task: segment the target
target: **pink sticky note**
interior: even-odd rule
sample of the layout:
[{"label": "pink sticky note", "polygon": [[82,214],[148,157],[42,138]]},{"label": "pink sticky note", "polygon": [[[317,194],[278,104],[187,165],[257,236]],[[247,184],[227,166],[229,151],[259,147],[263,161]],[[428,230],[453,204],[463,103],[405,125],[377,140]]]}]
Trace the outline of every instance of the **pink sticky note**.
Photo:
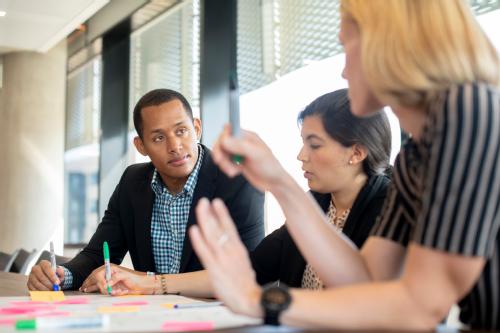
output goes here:
[{"label": "pink sticky note", "polygon": [[162,331],[170,332],[189,331],[209,331],[214,329],[214,325],[213,322],[206,321],[194,322],[167,321],[161,326]]},{"label": "pink sticky note", "polygon": [[51,311],[55,310],[55,306],[49,305],[31,305],[27,306],[13,306],[4,308],[0,308],[0,315],[15,315],[30,314],[42,311]]},{"label": "pink sticky note", "polygon": [[146,301],[133,301],[129,302],[119,302],[113,303],[113,306],[139,306],[146,305],[150,304]]},{"label": "pink sticky note", "polygon": [[36,317],[59,317],[70,316],[71,314],[70,312],[64,311],[48,311],[50,312],[37,313],[33,316]]},{"label": "pink sticky note", "polygon": [[15,324],[16,320],[15,318],[0,318],[0,326],[4,325],[8,326],[13,325]]}]

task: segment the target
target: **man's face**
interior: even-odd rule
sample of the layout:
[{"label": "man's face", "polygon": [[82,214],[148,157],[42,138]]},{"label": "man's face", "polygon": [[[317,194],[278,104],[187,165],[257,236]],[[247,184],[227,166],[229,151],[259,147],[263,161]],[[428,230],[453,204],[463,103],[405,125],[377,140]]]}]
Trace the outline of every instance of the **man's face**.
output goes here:
[{"label": "man's face", "polygon": [[201,135],[201,125],[199,119],[191,120],[180,101],[176,99],[157,106],[151,106],[143,108],[141,113],[143,132],[143,138],[136,137],[134,140],[136,147],[141,154],[149,156],[153,164],[160,174],[165,184],[169,189],[173,186],[184,184],[197,163],[198,153],[197,141]]}]

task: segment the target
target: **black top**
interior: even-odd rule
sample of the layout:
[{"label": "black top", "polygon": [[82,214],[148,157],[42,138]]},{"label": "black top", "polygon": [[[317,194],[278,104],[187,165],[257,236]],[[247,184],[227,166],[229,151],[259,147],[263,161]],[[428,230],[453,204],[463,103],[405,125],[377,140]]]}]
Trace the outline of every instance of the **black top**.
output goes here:
[{"label": "black top", "polygon": [[500,329],[500,257],[498,252],[500,243],[499,231],[500,223],[500,91],[486,84],[468,84],[454,87],[442,94],[430,108],[427,122],[420,141],[410,140],[401,150],[396,161],[392,184],[380,218],[373,231],[374,235],[392,240],[406,246],[412,242],[431,249],[466,256],[482,257],[487,261],[483,271],[475,285],[460,302],[462,322],[476,329]]},{"label": "black top", "polygon": [[[302,277],[306,266],[306,262],[291,237],[285,224],[265,238],[250,255],[253,267],[256,272],[258,284],[263,284],[279,280],[292,287],[301,287]],[[358,195],[351,209],[343,229],[343,232],[354,242],[356,246],[361,247],[369,235],[385,199],[387,189],[389,180],[386,176],[372,176],[367,182]],[[323,194],[311,192],[314,197],[325,213],[329,208],[331,198],[331,194]]]},{"label": "black top", "polygon": [[[102,220],[87,246],[73,259],[63,265],[73,273],[73,289],[79,288],[87,276],[96,268],[103,265],[103,255],[102,248],[104,240],[108,242],[110,250],[110,262],[120,264],[128,250],[135,269],[139,271],[155,271],[155,264],[152,250],[151,233],[151,221],[154,199],[154,193],[151,187],[151,183],[154,170],[152,163],[142,163],[129,166],[124,172],[119,183],[111,197],[106,211]],[[249,250],[253,250],[264,236],[263,209],[264,195],[253,187],[242,177],[229,178],[213,163],[210,152],[206,147],[202,146],[204,150],[203,159],[194,193],[186,230],[195,223],[195,214],[194,209],[200,198],[205,197],[209,199],[220,198],[224,201],[235,223],[242,241]],[[184,241],[179,273],[201,270],[202,266],[192,248],[191,243],[186,233]]]}]

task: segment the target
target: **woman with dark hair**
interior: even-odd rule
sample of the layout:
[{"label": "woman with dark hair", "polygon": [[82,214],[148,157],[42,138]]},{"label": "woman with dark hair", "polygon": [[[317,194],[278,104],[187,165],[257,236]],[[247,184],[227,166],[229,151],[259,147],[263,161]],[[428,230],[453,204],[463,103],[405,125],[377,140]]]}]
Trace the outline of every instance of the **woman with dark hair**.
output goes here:
[{"label": "woman with dark hair", "polygon": [[[384,201],[389,180],[385,174],[390,167],[391,135],[388,119],[383,111],[368,119],[355,117],[351,114],[347,88],[320,96],[304,109],[298,116],[303,142],[303,146],[297,157],[301,162],[311,193],[334,227],[345,234],[357,247],[361,247],[367,238]],[[250,255],[257,279],[260,284],[276,281],[283,282],[291,286],[312,289],[319,289],[323,287],[323,283],[311,266],[307,264],[284,225],[266,237]],[[169,293],[178,293],[190,296],[209,297],[213,295],[206,271],[156,276],[149,276],[142,272],[133,272],[117,266],[112,268],[113,276],[111,283],[114,295],[133,294],[152,294],[164,292],[161,284],[166,285]],[[102,293],[107,293],[107,285],[102,273],[98,282]]]},{"label": "woman with dark hair", "polygon": [[[302,168],[312,195],[328,218],[329,222],[338,230],[343,232],[359,249],[367,238],[384,201],[389,180],[385,174],[390,168],[389,162],[391,147],[391,135],[389,122],[383,111],[368,119],[354,117],[350,111],[347,89],[342,89],[319,97],[304,109],[298,116],[298,121],[301,126],[301,133],[304,144],[297,157],[302,163]],[[264,239],[250,255],[251,260],[259,285],[278,280],[290,286],[312,289],[319,289],[323,287],[323,283],[311,266],[306,264],[305,260],[289,234],[287,227],[283,225]]]}]

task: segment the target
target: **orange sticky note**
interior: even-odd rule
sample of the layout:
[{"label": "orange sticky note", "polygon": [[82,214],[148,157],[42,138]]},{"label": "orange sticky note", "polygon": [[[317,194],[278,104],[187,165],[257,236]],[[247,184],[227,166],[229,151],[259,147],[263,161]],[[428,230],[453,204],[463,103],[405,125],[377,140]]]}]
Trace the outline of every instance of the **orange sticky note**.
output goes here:
[{"label": "orange sticky note", "polygon": [[98,307],[97,312],[100,313],[104,314],[113,313],[126,313],[139,312],[139,306],[100,306],[102,307]]},{"label": "orange sticky note", "polygon": [[60,291],[30,291],[30,296],[32,301],[52,302],[63,301],[65,300],[64,292]]}]

